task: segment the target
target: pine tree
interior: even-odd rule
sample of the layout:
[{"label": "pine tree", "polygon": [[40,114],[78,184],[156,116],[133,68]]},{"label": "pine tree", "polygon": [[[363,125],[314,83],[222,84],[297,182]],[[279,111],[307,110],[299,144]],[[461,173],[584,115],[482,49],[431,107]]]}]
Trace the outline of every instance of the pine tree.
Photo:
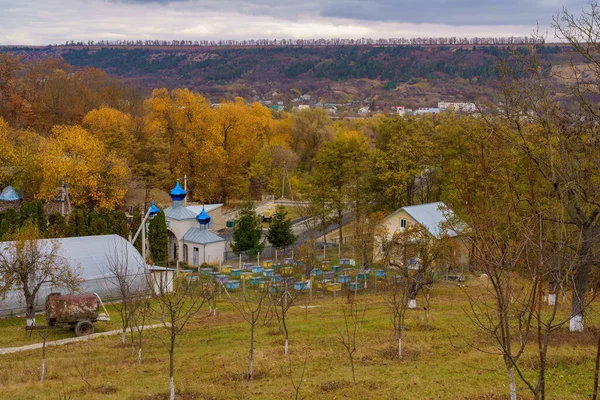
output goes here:
[{"label": "pine tree", "polygon": [[110,212],[110,233],[119,235],[127,239],[129,232],[129,228],[127,220],[127,215],[122,211],[114,210]]},{"label": "pine tree", "polygon": [[274,215],[266,236],[271,245],[277,249],[281,249],[294,244],[296,239],[296,238],[292,230],[292,221],[287,217],[287,213],[284,208],[280,206]]},{"label": "pine tree", "polygon": [[48,226],[46,236],[50,238],[59,238],[64,237],[66,229],[66,219],[62,214],[58,213],[51,213],[48,217]]},{"label": "pine tree", "polygon": [[168,233],[164,211],[161,210],[149,223],[148,236],[149,245],[152,258],[155,264],[161,266],[166,266],[168,259]]},{"label": "pine tree", "polygon": [[245,252],[252,255],[260,253],[264,247],[264,243],[261,242],[262,230],[260,220],[254,209],[253,203],[249,202],[243,205],[238,215],[238,218],[233,229],[233,240],[231,243],[231,247],[234,252],[238,254]]}]

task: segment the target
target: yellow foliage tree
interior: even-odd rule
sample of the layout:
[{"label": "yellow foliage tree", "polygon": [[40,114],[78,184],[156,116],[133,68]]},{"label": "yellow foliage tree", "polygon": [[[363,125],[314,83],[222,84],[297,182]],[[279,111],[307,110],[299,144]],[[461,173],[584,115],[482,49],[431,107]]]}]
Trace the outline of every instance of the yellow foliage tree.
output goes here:
[{"label": "yellow foliage tree", "polygon": [[87,113],[83,120],[84,127],[93,135],[104,143],[107,150],[113,151],[123,158],[130,158],[132,154],[132,147],[135,141],[132,133],[133,127],[133,123],[131,116],[113,108],[103,106]]},{"label": "yellow foliage tree", "polygon": [[14,147],[12,143],[9,139],[9,127],[7,122],[0,116],[0,149],[3,149],[0,152],[0,184],[3,188],[8,183],[9,173],[9,168],[13,165],[15,153]]},{"label": "yellow foliage tree", "polygon": [[43,178],[39,197],[49,199],[54,197],[63,179],[69,184],[69,192],[73,203],[94,208],[98,207],[113,208],[121,203],[127,191],[126,187],[129,176],[129,170],[125,161],[114,153],[107,150],[103,142],[79,126],[57,126],[52,129],[51,134],[40,156],[39,164],[42,168],[42,174]]}]

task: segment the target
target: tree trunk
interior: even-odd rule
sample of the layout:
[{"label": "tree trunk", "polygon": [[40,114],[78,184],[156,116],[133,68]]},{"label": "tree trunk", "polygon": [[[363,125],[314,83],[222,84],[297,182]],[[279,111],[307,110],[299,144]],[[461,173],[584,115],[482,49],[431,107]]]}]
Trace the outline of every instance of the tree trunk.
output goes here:
[{"label": "tree trunk", "polygon": [[285,318],[285,312],[282,312],[282,322],[285,333],[285,340],[284,355],[288,355],[288,354],[289,334]]},{"label": "tree trunk", "polygon": [[356,386],[355,367],[354,363],[353,354],[350,354],[350,357],[351,365],[352,372],[353,384],[355,388]]},{"label": "tree trunk", "polygon": [[[254,335],[255,323],[253,319],[253,323],[251,325],[251,338],[249,356],[249,360],[248,377],[251,381],[253,374],[253,361],[254,341]],[[254,315],[252,315],[252,318],[254,318]]]},{"label": "tree trunk", "polygon": [[342,230],[343,218],[343,212],[342,210],[338,210],[338,221],[339,231],[339,235],[338,240],[339,238],[338,246],[341,246],[341,244],[343,240],[343,234]]},{"label": "tree trunk", "polygon": [[409,309],[413,309],[417,308],[417,303],[416,299],[418,291],[418,283],[413,279],[412,278],[409,282],[408,293],[408,307]]},{"label": "tree trunk", "polygon": [[416,309],[417,307],[417,303],[416,298],[409,298],[408,303],[408,308],[411,309]]},{"label": "tree trunk", "polygon": [[399,359],[401,360],[403,359],[402,352],[402,334],[401,332],[398,336],[398,351]]},{"label": "tree trunk", "polygon": [[579,264],[573,278],[573,285],[574,287],[572,301],[572,307],[570,325],[570,332],[582,332],[584,329],[584,318],[585,298],[587,289],[588,279],[592,264],[595,259],[592,247],[594,234],[595,234],[593,225],[581,227],[582,239],[581,247],[578,252],[579,260]]},{"label": "tree trunk", "polygon": [[587,289],[587,282],[590,269],[590,263],[581,263],[573,278],[574,292],[573,290],[571,318],[569,326],[571,332],[583,332],[584,328],[584,323],[583,314],[585,306],[585,296]]},{"label": "tree trunk", "polygon": [[517,392],[515,380],[513,367],[512,366],[508,366],[507,368],[507,372],[509,380],[510,399],[513,400],[517,400]]},{"label": "tree trunk", "polygon": [[169,370],[170,368],[170,400],[175,400],[175,396],[174,377],[174,356],[175,338],[173,337],[171,338],[170,355],[170,365]]},{"label": "tree trunk", "polygon": [[29,327],[36,326],[35,313],[35,295],[27,295],[25,296],[26,300],[26,325]]},{"label": "tree trunk", "polygon": [[594,378],[594,386],[593,391],[592,400],[597,400],[598,394],[598,389],[600,370],[600,333],[598,336],[597,349],[597,351],[595,363]]},{"label": "tree trunk", "polygon": [[45,361],[46,343],[46,338],[44,335],[43,339],[42,356],[41,375],[41,382],[43,382],[45,378]]}]

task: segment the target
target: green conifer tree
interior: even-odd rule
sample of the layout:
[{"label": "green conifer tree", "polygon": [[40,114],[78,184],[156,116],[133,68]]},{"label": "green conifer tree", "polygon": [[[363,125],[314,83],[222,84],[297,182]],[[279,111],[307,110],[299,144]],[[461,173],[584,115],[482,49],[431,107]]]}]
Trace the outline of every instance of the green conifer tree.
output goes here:
[{"label": "green conifer tree", "polygon": [[253,255],[260,253],[264,247],[264,243],[261,241],[262,231],[260,219],[256,213],[252,203],[248,202],[243,205],[240,211],[235,225],[233,229],[233,240],[231,243],[231,247],[233,251],[239,254],[245,252],[246,254]]},{"label": "green conifer tree", "polygon": [[277,249],[281,249],[294,244],[296,239],[296,238],[292,230],[292,221],[287,217],[287,213],[284,208],[281,206],[277,208],[276,212],[273,216],[273,218],[266,236],[271,245]]},{"label": "green conifer tree", "polygon": [[149,221],[148,237],[149,245],[152,258],[155,264],[161,266],[166,266],[168,261],[168,233],[164,211],[160,210],[156,216]]}]

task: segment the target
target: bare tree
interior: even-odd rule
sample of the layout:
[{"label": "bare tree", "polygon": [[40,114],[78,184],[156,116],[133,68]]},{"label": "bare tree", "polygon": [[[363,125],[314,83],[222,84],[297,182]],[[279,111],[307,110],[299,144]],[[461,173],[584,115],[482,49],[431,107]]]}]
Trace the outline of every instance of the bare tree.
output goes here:
[{"label": "bare tree", "polygon": [[303,384],[306,369],[308,353],[308,349],[305,353],[301,372],[298,380],[294,379],[294,374],[292,368],[292,360],[289,361],[289,376],[292,386],[294,389],[294,400],[298,400],[302,384]]},{"label": "bare tree", "polygon": [[191,318],[197,314],[209,299],[210,291],[204,283],[183,277],[178,279],[173,276],[173,271],[162,271],[162,274],[147,273],[148,286],[154,288],[152,307],[152,312],[155,317],[160,319],[166,331],[166,335],[156,334],[156,336],[169,352],[169,377],[170,399],[174,400],[175,396],[174,371],[176,341],[179,335],[184,329]]},{"label": "bare tree", "polygon": [[[596,2],[590,2],[590,10],[577,17],[565,10],[555,17],[554,26],[556,35],[570,44],[572,58],[568,76],[556,76],[557,72],[538,55],[538,45],[531,46],[527,56],[516,56],[517,62],[512,65],[503,64],[500,69],[502,78],[501,83],[502,118],[487,118],[491,130],[512,147],[517,157],[525,156],[541,178],[539,185],[545,190],[543,194],[552,207],[561,207],[569,218],[563,218],[560,223],[565,230],[578,232],[578,236],[571,246],[577,246],[574,256],[578,261],[575,267],[570,285],[573,289],[570,331],[584,331],[584,313],[589,276],[592,268],[600,265],[596,256],[600,248],[600,187],[597,183],[599,169],[589,167],[600,165],[600,143],[597,132],[600,115],[597,103],[597,85],[600,71],[599,50],[597,45],[599,12]],[[556,81],[567,82],[573,96],[569,98],[557,94],[564,92],[555,88]],[[533,38],[541,36],[536,33]]]},{"label": "bare tree", "polygon": [[148,295],[147,284],[144,273],[143,259],[138,262],[131,262],[135,259],[133,255],[129,253],[129,243],[125,241],[115,241],[113,245],[113,251],[106,254],[107,268],[107,272],[112,278],[111,282],[117,297],[121,300],[113,304],[121,317],[122,328],[121,341],[122,345],[125,345],[127,329],[130,329],[132,345],[132,353],[135,346],[133,338],[134,333],[133,326],[133,316],[136,312],[136,308],[140,305],[139,298]]},{"label": "bare tree", "polygon": [[451,252],[447,234],[442,234],[439,238],[433,236],[422,226],[418,224],[413,224],[402,230],[395,232],[390,240],[385,244],[384,261],[392,270],[399,271],[406,281],[408,293],[408,308],[412,309],[417,307],[416,299],[418,294],[424,286],[431,285],[434,268],[449,260]]},{"label": "bare tree", "polygon": [[[147,321],[150,317],[152,311],[150,299],[143,297],[136,299],[136,303],[132,310],[131,317],[131,330],[136,329],[138,336],[137,345],[138,343],[138,365],[141,365],[142,361],[143,335],[145,327]],[[132,350],[134,345],[132,344]]]},{"label": "bare tree", "polygon": [[46,349],[47,339],[51,336],[54,331],[54,325],[44,329],[37,329],[36,332],[42,339],[42,347],[41,370],[41,377],[40,381],[43,382],[45,378],[46,372]]},{"label": "bare tree", "polygon": [[248,378],[250,381],[253,377],[255,334],[256,327],[262,319],[264,320],[270,308],[268,303],[269,293],[272,287],[268,284],[266,289],[258,289],[251,292],[241,300],[234,297],[224,288],[226,294],[234,307],[242,317],[250,326],[250,345],[248,363]]},{"label": "bare tree", "polygon": [[283,328],[283,332],[285,336],[284,355],[288,355],[289,339],[289,334],[287,314],[289,310],[294,303],[297,297],[299,292],[289,290],[289,286],[286,279],[280,289],[283,290],[272,290],[270,294],[269,294],[271,302],[274,307],[275,314],[280,324],[280,328]]},{"label": "bare tree", "polygon": [[366,305],[361,312],[358,305],[354,300],[347,306],[342,305],[341,309],[344,320],[344,324],[341,328],[336,325],[336,329],[338,333],[338,338],[340,342],[345,350],[351,365],[353,384],[356,388],[355,361],[355,356],[359,346],[358,334],[359,328],[363,321],[366,311]]},{"label": "bare tree", "polygon": [[59,241],[48,239],[40,239],[41,235],[37,227],[27,224],[17,229],[11,237],[12,241],[0,243],[0,298],[5,298],[8,293],[13,290],[19,290],[25,299],[27,326],[35,326],[35,306],[38,293],[42,287],[48,286],[55,287],[62,287],[75,292],[81,282],[74,271],[61,254]]},{"label": "bare tree", "polygon": [[398,348],[398,356],[401,361],[403,358],[403,343],[405,327],[405,318],[408,307],[408,296],[409,290],[408,281],[402,276],[398,275],[393,277],[392,278],[392,283],[389,291],[383,293],[384,299],[388,305],[392,315],[392,321]]}]

